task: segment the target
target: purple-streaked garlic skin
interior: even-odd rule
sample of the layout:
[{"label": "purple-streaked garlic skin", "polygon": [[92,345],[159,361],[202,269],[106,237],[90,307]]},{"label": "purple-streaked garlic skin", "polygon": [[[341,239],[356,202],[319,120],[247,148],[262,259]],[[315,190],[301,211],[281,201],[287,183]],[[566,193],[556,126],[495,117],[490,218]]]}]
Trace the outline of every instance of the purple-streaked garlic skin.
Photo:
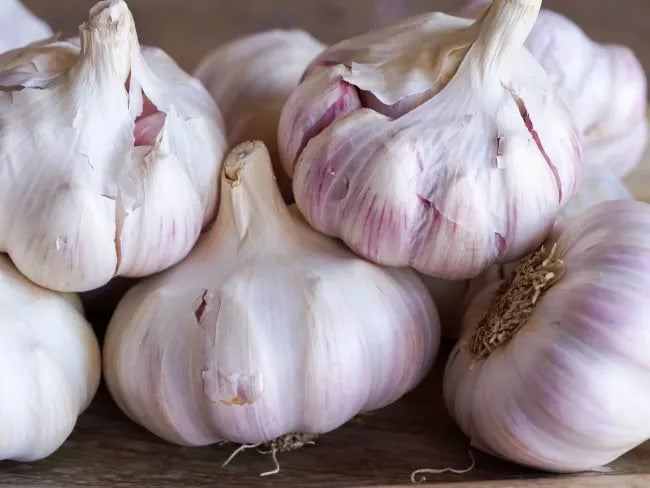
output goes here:
[{"label": "purple-streaked garlic skin", "polygon": [[291,182],[282,169],[277,151],[277,133],[281,111],[292,90],[296,87],[309,63],[326,47],[305,31],[297,29],[287,30],[273,29],[238,38],[219,47],[207,55],[201,62],[195,72],[195,76],[202,81],[219,106],[226,125],[228,144],[231,148],[245,140],[262,140],[268,148],[274,164],[275,173],[286,201],[292,201]]},{"label": "purple-streaked garlic skin", "polygon": [[[524,44],[546,71],[558,94],[568,106],[582,140],[586,160],[589,165],[607,166],[619,176],[627,174],[640,161],[648,140],[648,128],[646,114],[648,102],[646,74],[640,62],[631,49],[625,46],[600,44],[591,40],[580,27],[563,15],[542,8],[535,26]],[[459,10],[459,14],[470,17],[478,15],[489,4],[489,0],[467,0]]]},{"label": "purple-streaked garlic skin", "polygon": [[[492,265],[477,277],[471,280],[453,281],[438,279],[426,276],[421,276],[437,306],[440,316],[441,329],[444,337],[456,340],[460,338],[464,316],[476,295],[490,283],[499,282],[513,274],[518,262]],[[579,186],[573,197],[560,213],[556,221],[556,225],[567,219],[577,215],[600,203],[607,201],[634,200],[633,195],[616,174],[609,170],[607,166],[587,166],[583,172]]]},{"label": "purple-streaked garlic skin", "polygon": [[274,182],[269,155],[261,142],[248,142],[234,148],[224,163],[220,209],[216,220],[183,263],[134,286],[119,304],[109,324],[104,345],[104,375],[113,398],[128,416],[165,440],[185,445],[207,445],[224,439],[244,443],[266,442],[291,432],[322,434],[338,427],[362,411],[374,410],[393,402],[420,382],[429,370],[439,348],[438,317],[434,305],[417,275],[410,269],[381,268],[352,254],[344,245],[313,230],[298,213],[285,205]]},{"label": "purple-streaked garlic skin", "polygon": [[[360,50],[354,49],[355,38],[331,47],[316,59],[287,103],[281,119],[279,143],[285,169],[293,176],[293,187],[297,205],[310,224],[323,233],[342,238],[350,248],[371,261],[390,266],[412,266],[420,272],[445,279],[473,278],[494,262],[509,262],[528,253],[544,239],[559,211],[573,195],[582,159],[581,146],[564,105],[558,101],[541,67],[523,47],[526,21],[497,36],[490,30],[504,12],[519,2],[498,2],[485,22],[472,27],[470,21],[433,13],[403,21],[408,29],[393,26],[359,38]],[[441,75],[432,68],[431,76],[411,82],[399,67],[402,62],[417,73],[420,58],[412,52],[426,52],[417,27],[431,36],[431,53],[438,45],[447,50]],[[378,56],[372,49],[387,50],[386,31],[399,41],[400,51],[392,51],[384,66],[389,74],[384,78],[356,61],[355,56]],[[364,108],[361,100],[369,101],[368,89],[359,89],[359,85],[378,84],[378,102]],[[445,28],[433,29],[435,22],[447,22]],[[374,78],[369,83],[362,80],[369,71]],[[401,86],[390,86],[390,78]]]},{"label": "purple-streaked garlic skin", "polygon": [[469,341],[501,283],[490,283],[476,298],[465,317],[463,335],[451,354],[445,371],[444,392],[448,410],[471,440],[473,447],[528,466],[558,472],[573,472],[600,468],[650,438],[648,415],[650,408],[650,326],[650,302],[647,291],[650,286],[650,205],[633,201],[613,201],[599,204],[557,226],[546,241],[547,250],[557,243],[556,256],[566,264],[566,274],[538,300],[532,313],[511,340],[492,351],[486,359],[476,359],[469,350]]}]

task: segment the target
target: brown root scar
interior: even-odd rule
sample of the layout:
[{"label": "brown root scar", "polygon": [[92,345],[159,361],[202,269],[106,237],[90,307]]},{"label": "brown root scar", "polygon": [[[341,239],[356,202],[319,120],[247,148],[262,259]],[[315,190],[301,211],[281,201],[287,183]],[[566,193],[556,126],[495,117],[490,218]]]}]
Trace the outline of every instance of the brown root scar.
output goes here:
[{"label": "brown root scar", "polygon": [[566,272],[566,266],[563,260],[556,256],[557,244],[548,251],[543,246],[528,258],[519,263],[512,277],[501,285],[492,303],[481,319],[469,342],[469,350],[476,359],[485,359],[497,348],[508,343],[526,322],[533,312],[538,301],[547,291],[563,277]]}]

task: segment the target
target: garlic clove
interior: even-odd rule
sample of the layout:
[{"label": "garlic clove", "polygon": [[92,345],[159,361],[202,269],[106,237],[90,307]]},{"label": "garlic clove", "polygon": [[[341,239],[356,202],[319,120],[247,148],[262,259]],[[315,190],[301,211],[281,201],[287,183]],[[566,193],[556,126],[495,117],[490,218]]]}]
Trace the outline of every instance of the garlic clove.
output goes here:
[{"label": "garlic clove", "polygon": [[650,406],[650,364],[647,353],[650,339],[646,319],[650,305],[647,300],[650,272],[650,205],[633,201],[604,202],[566,221],[552,232],[543,248],[523,262],[511,280],[491,283],[476,299],[465,318],[466,329],[450,356],[445,372],[444,393],[449,411],[477,448],[522,464],[551,471],[570,472],[594,469],[607,464],[650,437],[647,413]]},{"label": "garlic clove", "polygon": [[[475,22],[438,14],[428,14],[330,47],[312,63],[304,80],[286,103],[280,123],[279,144],[284,166],[292,176],[296,201],[305,218],[319,231],[342,238],[351,249],[367,259],[390,266],[411,266],[424,274],[455,280],[474,277],[492,263],[516,260],[542,241],[560,211],[574,192],[582,159],[580,143],[563,104],[557,100],[542,69],[522,45],[534,23],[540,2],[496,0],[485,14]],[[365,106],[370,92],[382,105]],[[385,114],[381,106],[391,107]]]},{"label": "garlic clove", "polygon": [[0,257],[0,307],[3,312],[0,318],[0,356],[4,364],[0,371],[0,387],[3,393],[0,397],[0,431],[2,435],[0,446],[0,460],[32,461],[48,456],[58,448],[70,434],[80,413],[87,407],[96,392],[100,378],[99,346],[90,326],[84,319],[80,301],[76,295],[56,293],[36,286],[19,273],[6,256]]},{"label": "garlic clove", "polygon": [[0,53],[21,47],[38,40],[50,37],[53,33],[51,29],[48,25],[25,8],[19,0],[3,0],[0,4]]},{"label": "garlic clove", "polygon": [[217,103],[226,121],[228,144],[232,147],[244,141],[257,139],[263,141],[271,155],[276,175],[285,201],[292,201],[291,183],[280,166],[277,145],[277,131],[282,108],[292,91],[298,84],[309,62],[324,50],[325,46],[305,31],[297,29],[288,30],[274,29],[238,38],[223,45],[209,53],[200,63],[194,75],[203,82]]},{"label": "garlic clove", "polygon": [[[526,43],[527,48],[545,69],[558,94],[565,102],[569,108],[582,139],[585,153],[585,159],[590,165],[607,166],[619,176],[627,174],[640,160],[647,142],[648,130],[645,113],[648,102],[646,74],[640,62],[628,47],[617,45],[602,45],[593,41],[574,23],[563,15],[543,9]],[[461,5],[460,14],[471,17],[480,14],[490,2],[486,0],[468,0]]]},{"label": "garlic clove", "polygon": [[236,147],[224,161],[219,217],[184,261],[170,270],[142,281],[128,292],[115,311],[108,328],[104,348],[104,373],[113,398],[128,416],[162,438],[182,445],[205,445],[224,439],[244,443],[267,442],[291,432],[322,433],[335,429],[361,411],[375,410],[399,398],[423,378],[435,357],[440,340],[436,311],[421,282],[411,270],[382,268],[359,259],[338,242],[313,231],[295,211],[288,209],[275,185],[269,153],[261,142],[247,142]]},{"label": "garlic clove", "polygon": [[185,257],[198,237],[201,228],[214,218],[218,194],[217,175],[225,144],[223,125],[218,109],[199,81],[182,72],[162,50],[139,46],[133,20],[124,0],[102,1],[91,10],[90,19],[80,29],[80,42],[41,43],[0,55],[0,191],[0,249],[8,252],[23,274],[43,286],[64,291],[84,291],[100,287],[116,275],[143,276],[165,269]]}]

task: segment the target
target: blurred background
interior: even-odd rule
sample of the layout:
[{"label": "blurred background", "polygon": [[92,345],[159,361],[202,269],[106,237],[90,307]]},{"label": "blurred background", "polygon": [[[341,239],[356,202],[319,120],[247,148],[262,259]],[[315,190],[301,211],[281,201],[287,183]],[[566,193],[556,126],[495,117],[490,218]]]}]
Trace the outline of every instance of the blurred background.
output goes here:
[{"label": "blurred background", "polygon": [[[202,56],[216,46],[239,35],[274,27],[300,27],[307,30],[324,42],[331,43],[390,22],[401,17],[434,10],[450,11],[457,4],[457,0],[129,0],[129,5],[135,18],[141,43],[163,47],[185,70],[192,71]],[[595,41],[626,44],[634,49],[650,76],[650,0],[544,0],[543,6],[565,14],[578,23]],[[89,9],[97,0],[22,0],[26,6],[50,23],[53,29],[67,36],[77,35],[77,26],[87,17]]]}]

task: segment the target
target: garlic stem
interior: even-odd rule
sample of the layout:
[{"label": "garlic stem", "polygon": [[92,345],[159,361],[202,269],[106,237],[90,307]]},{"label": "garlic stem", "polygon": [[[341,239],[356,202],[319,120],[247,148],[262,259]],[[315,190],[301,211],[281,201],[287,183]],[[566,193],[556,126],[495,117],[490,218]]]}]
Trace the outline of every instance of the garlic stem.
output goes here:
[{"label": "garlic stem", "polygon": [[227,235],[227,228],[234,224],[240,240],[247,238],[250,232],[262,233],[269,243],[274,242],[274,237],[282,239],[286,225],[291,223],[289,211],[278,189],[270,162],[268,152],[262,142],[247,141],[235,147],[224,161],[222,187],[223,196],[219,213],[215,226],[210,232],[214,237]]},{"label": "garlic stem", "polygon": [[482,60],[480,64],[483,74],[499,67],[500,63],[509,62],[509,54],[517,52],[523,46],[526,39],[532,30],[541,7],[541,0],[494,0],[490,6],[476,22],[481,26],[479,35],[474,45],[480,50]]},{"label": "garlic stem", "polygon": [[[91,9],[89,20],[81,25],[79,30],[81,51],[76,68],[73,73],[83,73],[95,80],[100,81],[104,79],[117,83],[124,83],[130,72],[130,56],[133,40],[137,45],[137,35],[132,27],[134,23],[130,11],[123,0],[110,0],[96,5]],[[105,72],[97,70],[96,66],[110,66],[115,73],[115,77],[107,76]],[[77,76],[78,83],[86,83],[83,76]]]}]

